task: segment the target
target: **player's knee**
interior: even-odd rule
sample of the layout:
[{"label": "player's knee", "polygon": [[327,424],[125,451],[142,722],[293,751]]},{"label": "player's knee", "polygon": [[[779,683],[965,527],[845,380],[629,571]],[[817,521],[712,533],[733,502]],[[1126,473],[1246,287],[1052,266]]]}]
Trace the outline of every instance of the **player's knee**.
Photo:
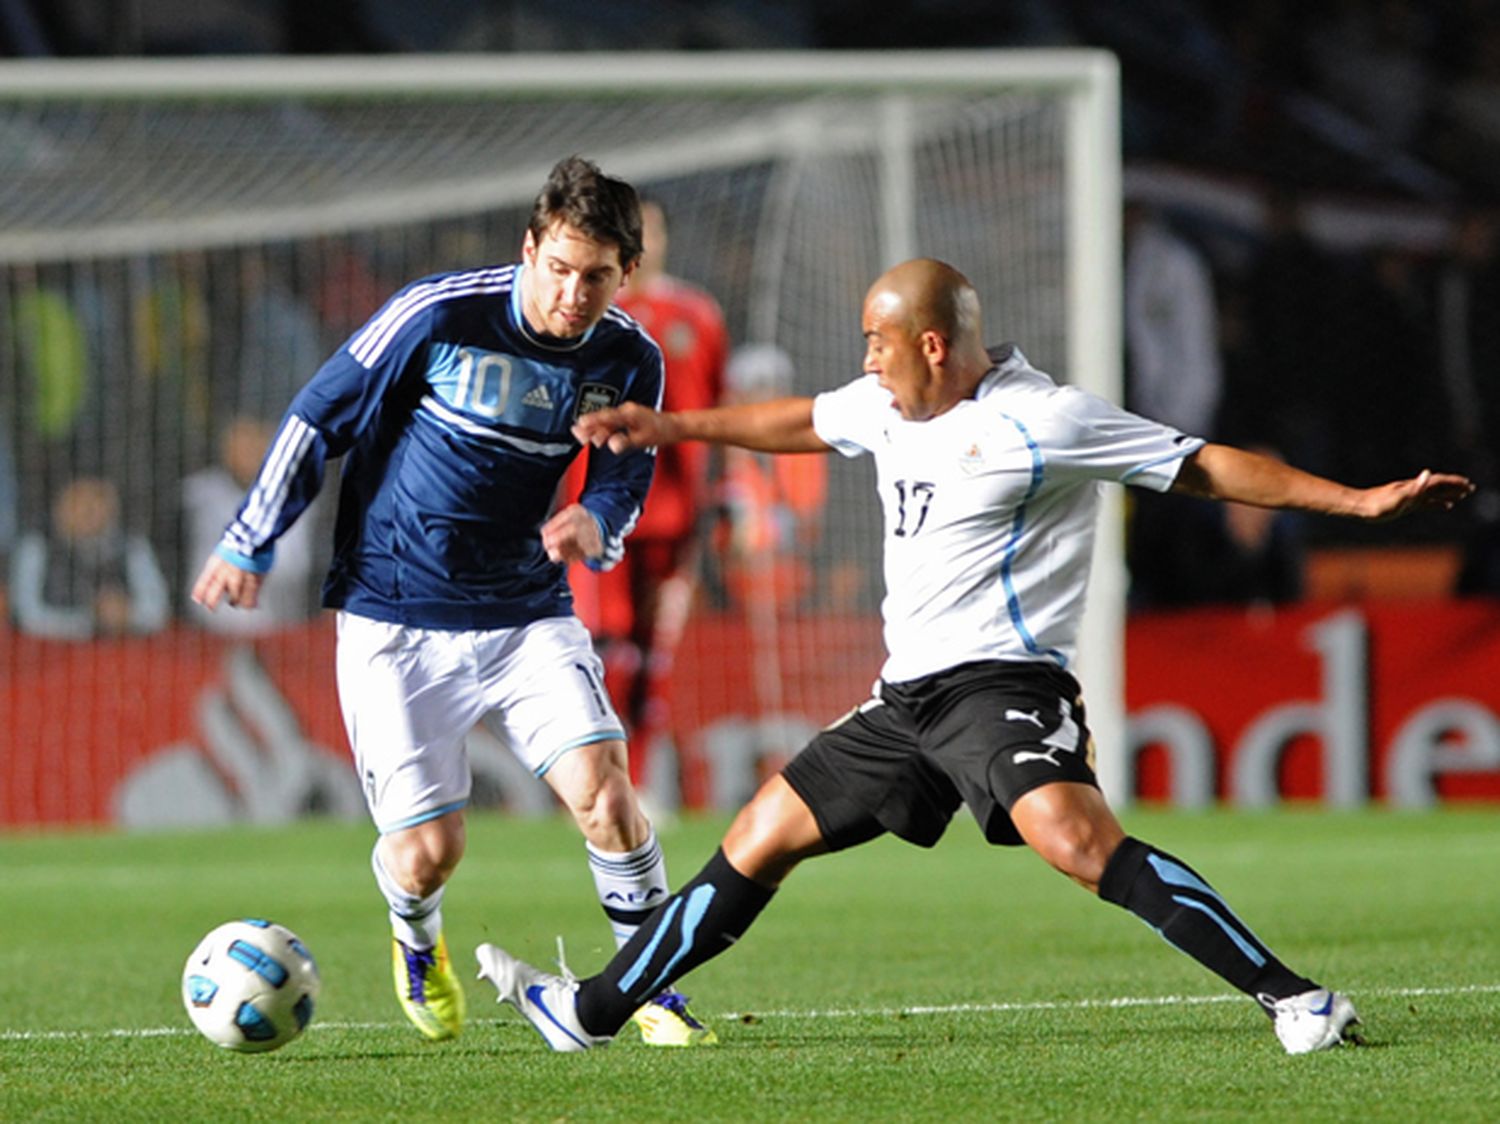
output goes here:
[{"label": "player's knee", "polygon": [[1109,859],[1125,834],[1097,789],[1078,784],[1051,784],[1032,790],[1021,797],[1010,809],[1012,821],[1028,844],[1053,867],[1091,891],[1096,891]]},{"label": "player's knee", "polygon": [[807,806],[781,778],[777,777],[767,783],[736,817],[722,844],[726,857],[736,870],[762,885],[773,888],[779,885],[803,859],[823,852],[826,848],[815,820]]},{"label": "player's knee", "polygon": [[1068,821],[1056,825],[1042,838],[1033,842],[1033,846],[1050,865],[1087,889],[1095,892],[1117,841],[1088,821]]},{"label": "player's knee", "polygon": [[388,849],[382,860],[391,876],[404,890],[418,897],[428,897],[444,885],[457,866],[459,855],[440,850],[434,851],[419,847]]},{"label": "player's knee", "polygon": [[1084,841],[1074,835],[1059,833],[1044,842],[1038,849],[1044,859],[1058,871],[1083,884],[1096,883],[1098,878],[1090,878],[1090,851]]},{"label": "player's knee", "polygon": [[640,810],[638,800],[626,774],[609,773],[596,782],[576,792],[569,804],[570,810],[584,835],[591,843],[606,850],[617,851],[631,850],[643,843],[649,834],[649,824]]},{"label": "player's knee", "polygon": [[403,889],[419,897],[427,897],[443,886],[455,870],[463,855],[465,839],[461,824],[444,825],[436,823],[385,836],[382,843],[381,861],[390,877]]}]

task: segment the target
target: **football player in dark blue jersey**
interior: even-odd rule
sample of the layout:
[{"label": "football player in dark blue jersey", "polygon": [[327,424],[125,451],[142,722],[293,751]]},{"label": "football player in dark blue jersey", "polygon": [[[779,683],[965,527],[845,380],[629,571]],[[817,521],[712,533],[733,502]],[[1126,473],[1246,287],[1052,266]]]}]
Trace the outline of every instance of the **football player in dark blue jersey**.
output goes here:
[{"label": "football player in dark blue jersey", "polygon": [[[347,732],[379,839],[371,858],[376,880],[390,907],[396,989],[405,1013],[430,1039],[452,1038],[463,1026],[463,992],[448,957],[440,918],[444,887],[465,851],[464,812],[471,788],[465,738],[480,722],[552,788],[580,825],[602,905],[622,945],[669,890],[662,853],[629,780],[623,727],[612,709],[588,632],[574,615],[566,568],[573,561],[605,569],[620,558],[651,481],[654,449],[593,457],[579,501],[554,511],[559,481],[581,448],[570,428],[586,412],[630,402],[659,407],[663,388],[662,352],[638,324],[611,304],[643,252],[636,190],[580,157],[559,162],[536,199],[518,263],[424,277],[400,290],[326,362],[291,402],[256,480],[194,585],[194,601],[253,610],[277,540],[316,496],[328,458],[344,456],[332,564],[324,586],[324,605],[337,611],[337,681]],[[671,992],[642,1007],[639,1023],[648,1042],[687,1046],[714,1040]]]}]

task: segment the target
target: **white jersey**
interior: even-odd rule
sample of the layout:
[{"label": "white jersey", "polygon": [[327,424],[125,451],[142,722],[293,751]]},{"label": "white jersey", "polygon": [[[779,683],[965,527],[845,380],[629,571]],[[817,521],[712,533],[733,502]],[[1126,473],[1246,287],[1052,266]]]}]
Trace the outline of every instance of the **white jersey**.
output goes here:
[{"label": "white jersey", "polygon": [[812,421],[819,437],[845,455],[874,454],[884,518],[884,631],[888,657],[880,675],[886,682],[903,682],[976,660],[1046,661],[1067,669],[1074,660],[1091,559],[1099,482],[1110,481],[1168,490],[1184,458],[1204,445],[1203,440],[1135,415],[1078,388],[1060,387],[1047,375],[1031,367],[1017,349],[1008,346],[996,352],[997,366],[984,377],[973,397],[926,421],[905,421],[872,375],[816,397]]}]

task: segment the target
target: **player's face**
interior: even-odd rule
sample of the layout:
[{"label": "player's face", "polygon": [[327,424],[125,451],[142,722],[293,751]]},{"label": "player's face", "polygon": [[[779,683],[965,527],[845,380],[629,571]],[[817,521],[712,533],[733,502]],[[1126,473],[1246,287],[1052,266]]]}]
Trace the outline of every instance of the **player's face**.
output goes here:
[{"label": "player's face", "polygon": [[605,313],[630,271],[622,267],[619,248],[615,243],[598,241],[559,221],[538,240],[528,229],[523,245],[523,258],[528,268],[523,276],[522,305],[525,317],[531,328],[555,337],[573,338],[591,329]]},{"label": "player's face", "polygon": [[894,408],[907,420],[925,420],[940,412],[941,404],[937,397],[938,385],[928,358],[922,334],[913,334],[899,302],[889,299],[889,294],[876,293],[869,297],[864,306],[862,325],[866,348],[863,371],[876,376],[881,386],[892,394]]}]

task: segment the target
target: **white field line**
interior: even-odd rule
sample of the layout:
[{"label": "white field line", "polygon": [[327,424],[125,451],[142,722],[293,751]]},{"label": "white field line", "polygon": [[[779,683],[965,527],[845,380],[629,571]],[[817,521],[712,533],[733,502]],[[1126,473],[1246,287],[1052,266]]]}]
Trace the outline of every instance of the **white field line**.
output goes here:
[{"label": "white field line", "polygon": [[[974,1003],[875,1008],[841,1008],[817,1010],[774,1010],[721,1014],[719,1019],[735,1021],[746,1018],[817,1019],[957,1014],[962,1013],[1015,1013],[1201,1005],[1247,1001],[1238,993],[1195,996],[1149,996],[1049,1001]],[[131,1029],[34,1031],[14,1030],[0,1031],[0,1043],[12,1042],[191,1036],[197,1033],[192,1027],[156,1027]],[[1361,998],[1408,998],[1500,993],[1500,983],[1433,987],[1357,989],[1352,993]],[[313,1022],[308,1031],[389,1029],[406,1027],[406,1022]]]},{"label": "white field line", "polygon": [[[856,1008],[814,1011],[772,1010],[748,1013],[755,1018],[815,1018],[892,1017],[962,1013],[1008,1013],[1201,1005],[1248,1001],[1242,994],[1217,994],[1201,996],[1120,997],[1076,1000],[980,1003],[860,1009]],[[1445,987],[1358,989],[1350,993],[1361,997],[1400,998],[1500,993],[1500,984],[1476,984]],[[736,1019],[746,1016],[730,1014],[722,1017]]]}]

